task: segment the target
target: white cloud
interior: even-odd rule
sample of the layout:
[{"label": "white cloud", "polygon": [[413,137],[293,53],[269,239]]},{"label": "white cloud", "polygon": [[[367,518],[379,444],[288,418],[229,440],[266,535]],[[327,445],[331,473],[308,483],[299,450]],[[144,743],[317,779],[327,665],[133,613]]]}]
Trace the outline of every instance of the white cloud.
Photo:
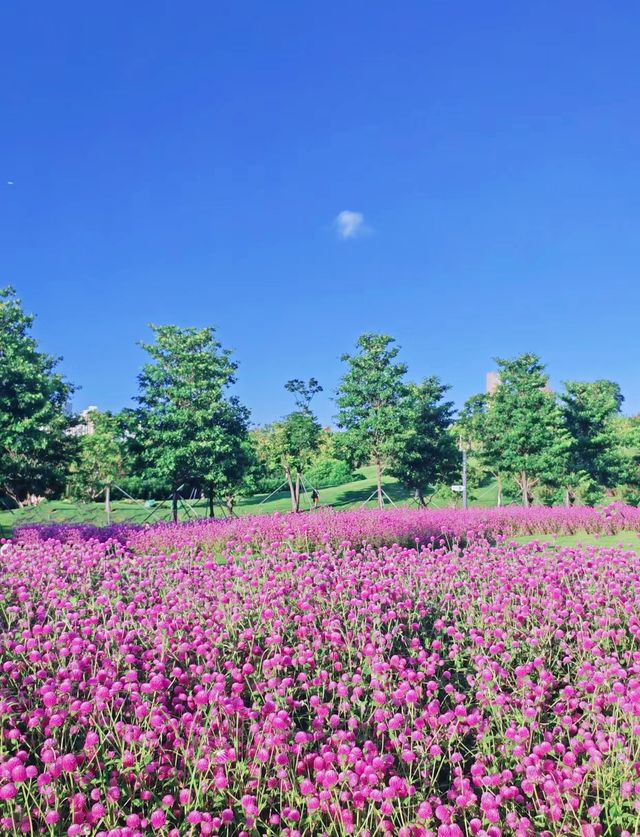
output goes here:
[{"label": "white cloud", "polygon": [[365,225],[363,213],[347,210],[342,210],[336,217],[334,223],[338,237],[343,240],[353,239],[367,234],[371,230]]}]

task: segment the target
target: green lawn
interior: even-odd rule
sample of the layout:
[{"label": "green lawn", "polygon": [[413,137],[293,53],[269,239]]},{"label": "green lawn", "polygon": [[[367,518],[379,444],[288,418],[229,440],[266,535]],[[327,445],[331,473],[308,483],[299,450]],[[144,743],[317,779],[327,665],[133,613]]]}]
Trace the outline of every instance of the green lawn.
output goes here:
[{"label": "green lawn", "polygon": [[[106,524],[106,518],[102,504],[58,501],[44,503],[34,508],[28,508],[12,511],[0,511],[0,537],[8,537],[13,527],[19,523],[52,523],[56,522]],[[363,506],[374,507],[377,499],[371,496],[376,490],[374,467],[360,469],[363,479],[319,491],[321,504],[339,509],[356,509]],[[152,508],[130,500],[113,500],[113,521],[138,523],[170,520],[170,502],[156,503]],[[552,539],[542,534],[538,539],[558,546],[591,545],[610,547],[620,545],[640,552],[640,540],[635,532],[623,532],[618,535],[598,538],[583,534]],[[290,501],[288,492],[280,492],[268,499],[265,494],[239,500],[236,506],[236,512],[241,515],[290,511]],[[383,483],[384,490],[397,506],[416,506],[409,494],[394,478],[386,477]],[[476,490],[471,505],[482,507],[495,506],[497,498],[496,483],[490,483]],[[197,517],[205,517],[208,512],[206,502],[186,503],[180,505],[180,520]],[[447,503],[437,496],[430,505],[435,508],[441,507]],[[303,496],[302,505],[303,510],[309,508],[310,500]],[[522,543],[532,541],[532,537],[522,537],[515,540]],[[218,506],[215,511],[218,516],[225,516]]]},{"label": "green lawn", "polygon": [[[376,498],[371,496],[376,489],[375,470],[372,466],[360,469],[360,473],[364,478],[329,488],[319,489],[320,504],[342,509],[351,508],[358,508],[364,504],[373,507],[377,504]],[[246,498],[238,502],[237,508],[238,514],[250,514],[271,513],[277,511],[289,511],[291,507],[288,489],[275,495],[270,499],[266,499],[267,495],[257,495],[251,498]],[[410,495],[394,478],[385,477],[383,481],[383,488],[396,505],[407,505],[410,501]],[[303,509],[309,508],[310,502],[303,494],[301,505]],[[307,485],[308,491],[312,489]]]},{"label": "green lawn", "polygon": [[[107,521],[102,503],[88,503],[64,501],[43,502],[37,507],[0,512],[1,535],[6,537],[14,526],[20,523],[38,523],[61,522],[90,523],[103,526]],[[374,468],[361,469],[364,479],[320,490],[320,504],[342,509],[376,505],[376,498],[369,499],[376,488]],[[112,505],[112,518],[114,522],[151,522],[171,519],[171,504],[167,500],[163,503],[158,502],[151,508],[135,501],[114,498]],[[266,494],[238,500],[235,510],[238,515],[261,514],[290,511],[291,505],[288,491],[281,491],[270,497]],[[396,505],[406,505],[411,502],[409,493],[392,478],[385,478],[383,488]],[[208,506],[205,501],[180,503],[179,512],[180,520],[208,516]],[[310,508],[310,500],[303,495],[301,506],[303,510]],[[216,516],[225,516],[226,511],[216,505]]]},{"label": "green lawn", "polygon": [[[14,526],[20,523],[47,523],[64,522],[106,524],[106,518],[102,504],[64,501],[44,502],[38,507],[11,511],[0,510],[0,536],[7,537]],[[374,467],[364,467],[359,472],[364,478],[348,483],[319,490],[321,505],[342,509],[356,509],[363,506],[375,507],[377,503],[376,497],[370,496],[376,491],[375,472]],[[154,507],[148,508],[142,503],[117,498],[118,492],[114,490],[114,501],[112,505],[112,517],[114,522],[151,522],[170,519],[170,502],[156,503]],[[267,499],[268,495],[259,495],[239,500],[235,509],[238,514],[269,514],[277,511],[286,512],[290,510],[289,491],[282,491]],[[410,495],[393,477],[385,477],[383,487],[389,498],[398,506],[416,506]],[[470,505],[485,507],[495,505],[497,496],[495,482],[477,489]],[[181,520],[208,515],[207,504],[203,502],[185,502],[179,510]],[[435,497],[430,506],[437,508],[447,504],[446,499]],[[303,494],[302,509],[308,509],[310,502]],[[223,510],[216,506],[216,515],[224,516]]]},{"label": "green lawn", "polygon": [[514,538],[518,543],[528,543],[535,539],[544,543],[548,543],[553,546],[562,547],[584,546],[613,547],[620,547],[638,552],[640,555],[640,540],[639,533],[632,531],[624,531],[614,535],[597,537],[593,535],[582,533],[551,538],[550,536],[542,535],[535,537],[530,536]]}]

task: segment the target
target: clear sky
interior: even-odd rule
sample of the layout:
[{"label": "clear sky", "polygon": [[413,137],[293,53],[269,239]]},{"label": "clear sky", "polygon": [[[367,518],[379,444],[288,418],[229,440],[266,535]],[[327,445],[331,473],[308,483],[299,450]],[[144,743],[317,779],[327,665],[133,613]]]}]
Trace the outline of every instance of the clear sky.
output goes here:
[{"label": "clear sky", "polygon": [[493,357],[535,350],[547,362],[554,386],[567,379],[613,378],[623,386],[626,412],[640,412],[640,278],[640,5],[635,1],[530,3],[424,0],[413,2],[108,2],[37,2],[4,4],[0,17],[0,284],[12,284],[37,319],[36,335],[47,350],[63,357],[63,372],[81,387],[74,404],[116,409],[130,403],[144,355],[135,343],[149,337],[148,322],[213,326],[240,363],[238,391],[259,423],[282,415],[292,404],[282,385],[288,378],[316,376],[326,388],[317,406],[324,421],[335,412],[329,398],[342,370],[339,358],[364,330],[395,335],[414,378],[436,373],[451,384],[456,403],[482,388]]}]

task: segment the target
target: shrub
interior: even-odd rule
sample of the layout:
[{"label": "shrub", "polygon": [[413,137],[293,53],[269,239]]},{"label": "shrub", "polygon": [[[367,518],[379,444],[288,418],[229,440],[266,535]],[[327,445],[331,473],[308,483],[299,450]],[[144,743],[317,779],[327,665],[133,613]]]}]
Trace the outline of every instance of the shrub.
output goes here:
[{"label": "shrub", "polygon": [[354,474],[348,464],[342,460],[331,458],[325,458],[315,461],[312,466],[305,470],[304,479],[307,486],[312,486],[316,488],[324,488],[339,485],[359,479],[364,479],[363,475],[358,473]]}]

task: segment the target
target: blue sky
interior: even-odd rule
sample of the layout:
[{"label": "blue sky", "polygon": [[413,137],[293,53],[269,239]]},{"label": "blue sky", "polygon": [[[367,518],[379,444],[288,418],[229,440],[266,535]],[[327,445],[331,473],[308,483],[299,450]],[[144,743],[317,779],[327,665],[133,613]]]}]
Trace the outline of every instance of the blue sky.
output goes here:
[{"label": "blue sky", "polygon": [[37,319],[36,334],[47,351],[64,356],[63,371],[81,387],[75,405],[117,409],[129,403],[144,356],[135,343],[149,337],[148,322],[213,326],[240,363],[238,393],[262,423],[291,408],[283,384],[288,378],[317,376],[327,391],[316,403],[325,422],[334,412],[329,396],[341,375],[340,357],[363,331],[383,331],[396,337],[413,378],[436,373],[449,383],[457,403],[482,388],[493,357],[534,350],[546,361],[553,381],[610,377],[622,385],[628,413],[640,411],[639,351],[640,263],[640,7],[636,2],[444,3],[147,2],[5,4],[2,14],[3,48],[0,57],[0,284],[12,284]]}]

